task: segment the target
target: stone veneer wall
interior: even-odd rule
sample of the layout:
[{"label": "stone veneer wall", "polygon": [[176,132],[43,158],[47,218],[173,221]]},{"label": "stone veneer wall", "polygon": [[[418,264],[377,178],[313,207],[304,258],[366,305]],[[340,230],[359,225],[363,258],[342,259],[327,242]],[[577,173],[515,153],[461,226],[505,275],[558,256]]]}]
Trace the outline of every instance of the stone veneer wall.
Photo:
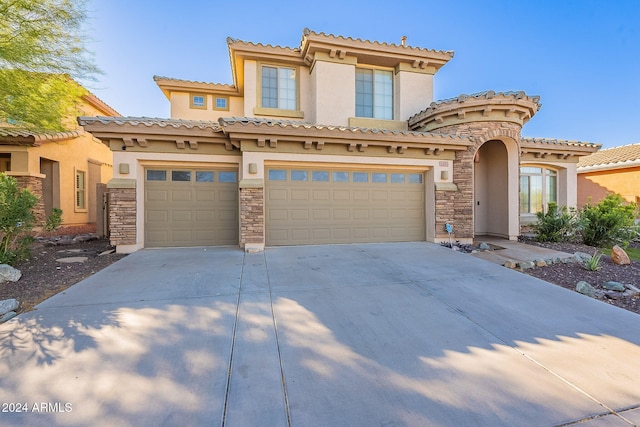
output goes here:
[{"label": "stone veneer wall", "polygon": [[251,243],[264,244],[265,240],[264,219],[264,188],[240,188],[240,246],[244,248],[246,243]]},{"label": "stone veneer wall", "polygon": [[480,146],[488,141],[505,137],[515,140],[519,147],[521,126],[515,123],[503,122],[472,122],[448,126],[430,131],[435,133],[452,134],[459,136],[474,138],[476,144],[463,151],[457,151],[453,165],[453,182],[457,185],[458,192],[446,191],[436,191],[435,197],[436,219],[436,239],[448,237],[445,228],[445,224],[450,222],[453,226],[455,237],[461,239],[471,239],[474,235],[474,211],[473,202],[474,198],[473,177],[474,170],[473,163],[475,155]]},{"label": "stone veneer wall", "polygon": [[120,245],[131,245],[136,244],[136,218],[137,214],[136,193],[136,188],[110,188],[108,193],[109,207],[109,231],[110,243],[115,246]]},{"label": "stone veneer wall", "polygon": [[24,188],[29,189],[32,193],[38,197],[38,201],[33,210],[35,218],[35,224],[40,225],[44,224],[46,220],[46,216],[43,195],[43,178],[28,176],[14,176],[20,188]]}]

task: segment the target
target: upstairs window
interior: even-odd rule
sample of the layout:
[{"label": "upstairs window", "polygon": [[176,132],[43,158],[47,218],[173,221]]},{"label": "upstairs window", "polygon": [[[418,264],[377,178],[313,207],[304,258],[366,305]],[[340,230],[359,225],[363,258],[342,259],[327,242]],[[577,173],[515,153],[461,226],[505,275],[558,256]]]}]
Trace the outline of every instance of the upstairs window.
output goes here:
[{"label": "upstairs window", "polygon": [[270,108],[288,110],[297,110],[297,96],[296,69],[294,68],[269,66],[261,66],[261,103],[263,108]]},{"label": "upstairs window", "polygon": [[356,117],[362,117],[389,120],[393,120],[393,73],[390,71],[356,68]]},{"label": "upstairs window", "polygon": [[192,108],[201,109],[206,109],[206,95],[200,94],[192,94],[191,97],[190,107]]}]

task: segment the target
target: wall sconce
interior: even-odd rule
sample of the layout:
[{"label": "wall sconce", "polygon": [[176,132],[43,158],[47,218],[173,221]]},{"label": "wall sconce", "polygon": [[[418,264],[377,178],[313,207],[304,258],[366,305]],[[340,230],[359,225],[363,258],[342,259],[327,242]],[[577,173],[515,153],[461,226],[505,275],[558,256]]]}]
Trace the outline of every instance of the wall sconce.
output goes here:
[{"label": "wall sconce", "polygon": [[252,174],[257,174],[257,164],[255,163],[249,163],[248,168],[249,173]]},{"label": "wall sconce", "polygon": [[129,174],[129,164],[127,163],[120,163],[119,166],[119,173],[122,174]]},{"label": "wall sconce", "polygon": [[440,178],[443,182],[444,181],[448,180],[448,170],[442,170],[440,174]]}]

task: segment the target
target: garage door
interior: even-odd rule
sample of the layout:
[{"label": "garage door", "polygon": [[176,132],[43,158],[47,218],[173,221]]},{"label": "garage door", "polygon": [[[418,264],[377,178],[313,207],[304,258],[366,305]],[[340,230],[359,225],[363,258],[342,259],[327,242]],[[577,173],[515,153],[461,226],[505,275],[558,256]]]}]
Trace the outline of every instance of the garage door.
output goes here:
[{"label": "garage door", "polygon": [[238,193],[237,170],[231,169],[150,168],[145,170],[145,247],[154,247],[220,245],[238,244]]},{"label": "garage door", "polygon": [[282,245],[336,243],[418,241],[425,240],[425,203],[423,174],[410,171],[377,171],[329,169],[267,168],[266,179],[266,245]]}]

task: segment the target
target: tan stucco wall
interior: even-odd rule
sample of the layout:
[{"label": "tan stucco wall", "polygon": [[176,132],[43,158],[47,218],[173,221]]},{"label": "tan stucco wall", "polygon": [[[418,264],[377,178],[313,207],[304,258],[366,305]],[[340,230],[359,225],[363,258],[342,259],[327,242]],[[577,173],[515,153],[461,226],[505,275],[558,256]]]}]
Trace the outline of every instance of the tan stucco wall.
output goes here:
[{"label": "tan stucco wall", "polygon": [[63,223],[67,225],[89,223],[88,212],[88,204],[95,204],[96,200],[89,200],[87,189],[87,209],[75,210],[75,170],[85,171],[88,185],[89,173],[89,159],[95,164],[99,165],[100,177],[94,177],[98,183],[106,183],[112,176],[112,157],[110,149],[89,134],[85,134],[77,138],[65,141],[44,143],[39,147],[29,147],[28,152],[28,169],[30,173],[40,174],[40,159],[43,158],[59,162],[60,183],[59,181],[60,207],[63,212]]},{"label": "tan stucco wall", "polygon": [[394,110],[394,115],[396,120],[408,120],[411,116],[424,109],[433,101],[433,75],[429,74],[403,71],[396,73],[394,90],[396,91]]},{"label": "tan stucco wall", "polygon": [[318,61],[315,65],[311,75],[312,83],[312,89],[309,95],[315,108],[312,108],[310,112],[312,121],[320,124],[327,124],[343,126],[349,126],[348,118],[355,116],[355,66],[350,64],[342,64],[330,62]]},{"label": "tan stucco wall", "polygon": [[577,197],[577,203],[580,208],[588,202],[591,196],[591,203],[596,203],[603,199],[608,193],[616,193],[622,195],[623,198],[629,202],[636,202],[640,196],[640,167],[628,168],[579,173],[577,181],[578,194]]}]

